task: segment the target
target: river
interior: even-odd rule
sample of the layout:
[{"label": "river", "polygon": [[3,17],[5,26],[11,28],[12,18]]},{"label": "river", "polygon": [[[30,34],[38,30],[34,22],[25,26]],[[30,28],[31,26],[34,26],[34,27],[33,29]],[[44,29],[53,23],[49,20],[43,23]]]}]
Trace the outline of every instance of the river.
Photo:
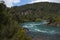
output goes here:
[{"label": "river", "polygon": [[[44,40],[60,40],[60,28],[51,26],[49,26],[45,25],[49,22],[24,22],[26,23],[22,23],[22,27],[25,28],[29,29],[28,30],[28,32],[35,40],[41,40],[39,39]],[[38,39],[36,39],[36,38],[37,38]]]}]

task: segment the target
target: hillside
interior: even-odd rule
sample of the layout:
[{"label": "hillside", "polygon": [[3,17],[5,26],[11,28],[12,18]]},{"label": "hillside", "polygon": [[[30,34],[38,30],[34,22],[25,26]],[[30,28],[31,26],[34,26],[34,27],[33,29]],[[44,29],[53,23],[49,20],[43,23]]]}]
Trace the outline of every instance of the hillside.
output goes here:
[{"label": "hillside", "polygon": [[[17,6],[9,8],[8,8],[2,3],[0,3],[0,40],[31,40],[31,36],[30,38],[26,33],[26,30],[25,30],[21,27],[20,23],[27,22],[39,22],[43,20],[47,20],[49,23],[47,25],[55,26],[59,26],[60,28],[60,3],[53,3],[45,2],[41,2],[39,3],[29,4],[21,6]],[[33,40],[34,40],[34,39],[33,38]]]},{"label": "hillside", "polygon": [[28,36],[26,34],[25,30],[20,26],[16,20],[14,20],[12,16],[14,15],[9,14],[7,11],[7,7],[2,3],[0,3],[0,40],[28,40],[32,39]]},{"label": "hillside", "polygon": [[11,8],[11,10],[10,8],[8,12],[13,14],[14,15],[14,19],[15,17],[18,22],[22,22],[35,21],[48,20],[50,22],[47,24],[53,24],[54,22],[54,26],[56,23],[56,25],[60,25],[60,3],[53,3],[45,2],[41,2],[39,3],[29,4],[21,6],[16,6]]}]

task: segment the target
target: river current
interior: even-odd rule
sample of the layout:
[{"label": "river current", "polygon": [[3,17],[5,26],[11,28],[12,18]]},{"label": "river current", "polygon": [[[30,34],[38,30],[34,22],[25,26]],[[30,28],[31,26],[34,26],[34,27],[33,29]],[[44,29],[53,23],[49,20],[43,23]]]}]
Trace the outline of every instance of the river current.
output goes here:
[{"label": "river current", "polygon": [[[22,27],[25,28],[29,29],[28,30],[28,32],[31,36],[35,37],[36,35],[38,37],[39,35],[41,39],[42,36],[42,40],[43,40],[44,37],[44,40],[49,40],[47,39],[51,40],[60,40],[60,28],[51,26],[49,26],[45,25],[49,22],[24,22],[26,23],[22,23]],[[48,37],[49,38],[47,38],[47,37]]]}]

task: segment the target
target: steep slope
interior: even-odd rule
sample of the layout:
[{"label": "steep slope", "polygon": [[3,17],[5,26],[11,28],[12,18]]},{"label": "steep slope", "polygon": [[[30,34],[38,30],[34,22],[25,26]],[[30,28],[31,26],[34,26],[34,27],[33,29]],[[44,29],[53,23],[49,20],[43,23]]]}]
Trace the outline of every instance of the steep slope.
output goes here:
[{"label": "steep slope", "polygon": [[14,15],[9,14],[7,11],[7,7],[2,3],[0,3],[0,40],[30,40],[30,37],[27,36],[25,30],[21,27],[20,26],[17,21],[14,20],[12,16]]},{"label": "steep slope", "polygon": [[14,14],[12,15],[16,15],[13,17],[17,19],[16,20],[20,22],[33,21],[41,21],[42,19],[47,20],[51,23],[52,22],[59,22],[60,24],[60,3],[55,3],[45,2],[41,2],[39,3],[29,4],[21,6],[16,6],[11,8],[8,12]]},{"label": "steep slope", "polygon": [[37,14],[37,12],[42,13],[40,12],[47,13],[52,13],[50,14],[55,13],[53,14],[58,13],[60,13],[59,9],[60,11],[60,4],[56,3],[43,2],[39,2],[41,3],[30,4],[18,7],[13,7],[16,11],[17,13],[17,11],[20,12],[25,12],[30,10],[31,11],[35,12],[35,10]]}]

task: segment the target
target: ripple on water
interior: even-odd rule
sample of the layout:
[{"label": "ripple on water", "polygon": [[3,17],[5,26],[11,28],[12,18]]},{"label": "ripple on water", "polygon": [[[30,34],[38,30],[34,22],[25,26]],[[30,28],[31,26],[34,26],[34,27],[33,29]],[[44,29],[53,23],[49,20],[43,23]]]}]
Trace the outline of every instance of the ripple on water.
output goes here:
[{"label": "ripple on water", "polygon": [[[47,40],[47,38],[46,38],[47,36],[49,40],[60,40],[60,28],[55,27],[51,26],[49,26],[45,25],[40,22],[29,22],[27,23],[23,23],[23,25],[22,26],[29,29],[29,34],[35,36],[37,35],[43,38],[44,36],[46,39]],[[58,35],[58,36],[57,37],[57,35]]]}]

